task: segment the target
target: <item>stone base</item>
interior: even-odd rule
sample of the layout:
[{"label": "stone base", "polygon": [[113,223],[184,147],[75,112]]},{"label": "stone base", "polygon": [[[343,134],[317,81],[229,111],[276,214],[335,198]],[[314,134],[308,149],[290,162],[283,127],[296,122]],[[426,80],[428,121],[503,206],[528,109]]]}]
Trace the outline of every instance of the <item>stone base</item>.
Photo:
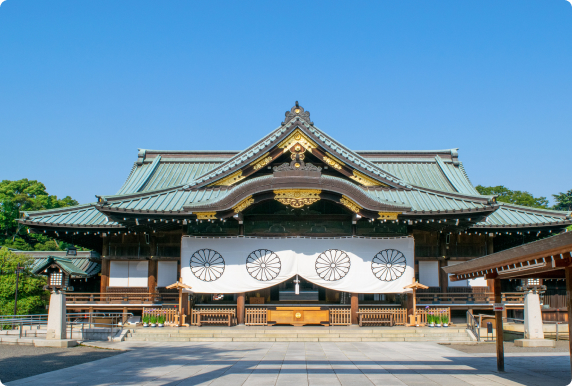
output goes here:
[{"label": "stone base", "polygon": [[514,341],[515,346],[520,347],[555,347],[555,341],[553,340],[541,339],[518,339]]},{"label": "stone base", "polygon": [[73,347],[78,345],[78,342],[75,340],[67,339],[57,340],[53,340],[49,339],[51,340],[35,340],[34,343],[35,347],[47,347],[66,348]]}]

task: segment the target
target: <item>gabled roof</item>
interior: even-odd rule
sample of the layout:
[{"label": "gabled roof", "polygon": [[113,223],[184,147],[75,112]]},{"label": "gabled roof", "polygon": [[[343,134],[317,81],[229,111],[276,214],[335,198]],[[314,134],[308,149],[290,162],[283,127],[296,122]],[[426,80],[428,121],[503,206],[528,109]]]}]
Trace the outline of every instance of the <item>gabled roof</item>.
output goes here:
[{"label": "gabled roof", "polygon": [[[54,263],[61,267],[61,269],[73,278],[83,278],[94,275],[88,273],[83,269],[74,263],[74,260],[66,258],[52,256],[48,256],[48,257],[35,262],[35,263],[31,271],[35,274],[39,274],[43,272],[47,267]],[[78,261],[78,263],[85,263],[81,264],[86,268],[90,268],[88,263],[87,265],[85,261]],[[91,266],[91,271],[95,271],[95,268]],[[76,259],[79,260],[87,260],[85,259]]]}]

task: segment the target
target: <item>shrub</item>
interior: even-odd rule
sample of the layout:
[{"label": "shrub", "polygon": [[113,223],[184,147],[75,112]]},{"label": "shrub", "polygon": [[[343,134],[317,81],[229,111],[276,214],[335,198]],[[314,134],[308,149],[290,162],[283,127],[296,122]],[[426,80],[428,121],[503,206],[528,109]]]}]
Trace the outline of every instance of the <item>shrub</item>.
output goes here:
[{"label": "shrub", "polygon": [[448,315],[444,314],[441,317],[442,323],[444,324],[448,324],[449,320],[449,319]]},{"label": "shrub", "polygon": [[150,318],[149,314],[144,314],[142,318],[143,323],[144,323],[148,324],[150,320]]},{"label": "shrub", "polygon": [[156,324],[157,322],[157,316],[155,315],[151,315],[150,319],[150,323],[152,324]]}]

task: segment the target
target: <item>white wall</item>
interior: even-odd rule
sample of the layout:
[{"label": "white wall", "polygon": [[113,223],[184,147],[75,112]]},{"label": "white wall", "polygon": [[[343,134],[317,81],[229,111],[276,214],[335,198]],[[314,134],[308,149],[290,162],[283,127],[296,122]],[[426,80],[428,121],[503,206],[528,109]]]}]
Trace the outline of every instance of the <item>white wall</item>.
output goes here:
[{"label": "white wall", "polygon": [[148,261],[110,261],[110,272],[109,287],[148,287]]},{"label": "white wall", "polygon": [[[467,280],[453,281],[450,280],[450,275],[448,278],[448,286],[451,287],[466,287],[469,285],[468,284]],[[460,261],[448,261],[448,266],[452,266],[463,262]]]},{"label": "white wall", "polygon": [[439,261],[419,261],[419,283],[432,287],[439,287]]},{"label": "white wall", "polygon": [[178,273],[177,269],[178,261],[158,261],[158,274],[157,287],[165,287],[169,285],[173,284],[177,281],[178,277]]}]

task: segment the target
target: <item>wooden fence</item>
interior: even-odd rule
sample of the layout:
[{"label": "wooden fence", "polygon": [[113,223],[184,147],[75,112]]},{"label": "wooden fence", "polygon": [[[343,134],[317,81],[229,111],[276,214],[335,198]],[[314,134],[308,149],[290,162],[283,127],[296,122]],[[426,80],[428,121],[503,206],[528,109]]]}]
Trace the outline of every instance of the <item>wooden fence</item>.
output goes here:
[{"label": "wooden fence", "polygon": [[343,308],[330,308],[330,325],[351,325],[351,310],[348,306]]},{"label": "wooden fence", "polygon": [[[236,324],[237,323],[236,316],[236,307],[198,307],[191,310],[191,325],[198,325],[198,320],[197,311],[233,311],[232,324]],[[221,316],[221,323],[227,320],[227,316]]]},{"label": "wooden fence", "polygon": [[178,325],[178,310],[175,308],[147,308],[143,310],[143,316],[148,315],[153,316],[151,315],[158,316],[163,315],[165,318],[165,325]]},{"label": "wooden fence", "polygon": [[407,308],[385,307],[359,307],[359,312],[366,312],[375,314],[376,312],[382,314],[389,314],[393,315],[393,321],[394,325],[405,325],[407,322]]},{"label": "wooden fence", "polygon": [[267,325],[267,308],[259,307],[253,308],[255,307],[249,307],[245,309],[245,325],[250,326],[260,325],[265,326]]}]

